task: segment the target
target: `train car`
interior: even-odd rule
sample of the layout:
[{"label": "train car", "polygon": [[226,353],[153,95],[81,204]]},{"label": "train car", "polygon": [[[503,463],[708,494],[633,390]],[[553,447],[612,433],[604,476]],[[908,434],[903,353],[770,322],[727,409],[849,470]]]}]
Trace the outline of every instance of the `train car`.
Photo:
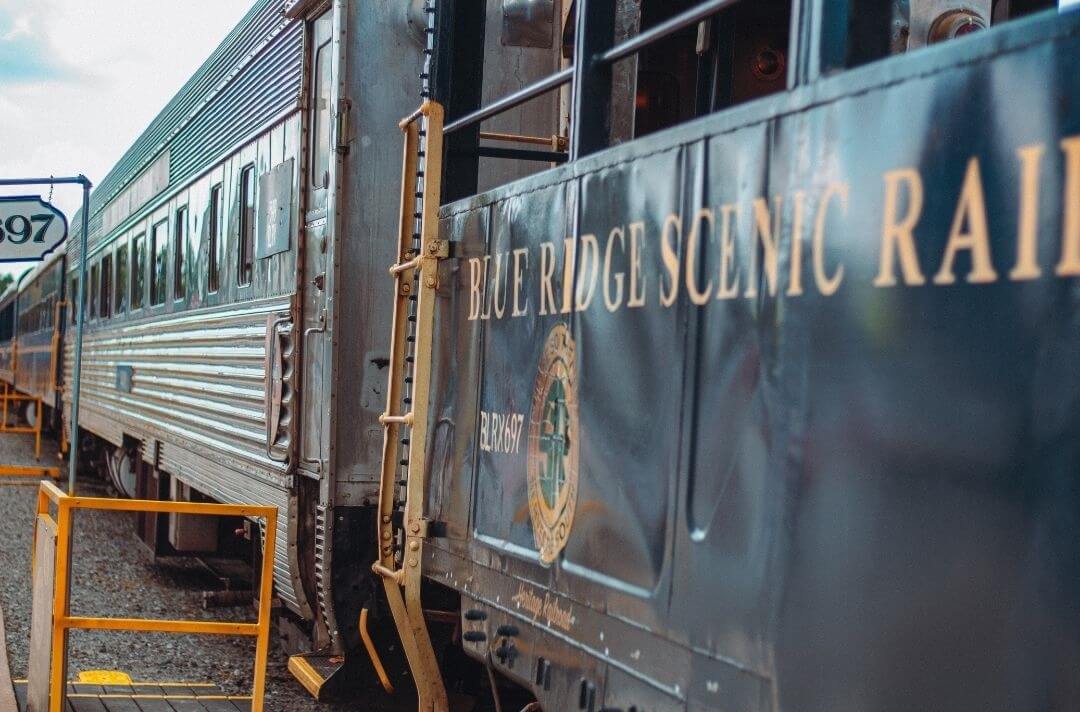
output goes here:
[{"label": "train car", "polygon": [[[15,350],[14,388],[19,393],[37,400],[20,401],[22,416],[32,428],[41,417],[43,426],[54,426],[60,403],[61,392],[60,367],[63,357],[64,312],[65,300],[65,249],[62,247],[52,253],[40,264],[20,278],[17,283]],[[37,413],[39,399],[44,412]]]},{"label": "train car", "polygon": [[403,220],[395,283],[399,295],[387,413],[379,564],[426,711],[448,709],[443,644],[426,613],[435,590],[460,594],[460,641],[469,655],[534,695],[544,710],[799,710],[1074,710],[1080,708],[1076,661],[1080,655],[1080,387],[1075,366],[1080,360],[1080,12],[1046,1],[583,0],[435,2],[433,102],[408,118]]},{"label": "train car", "polygon": [[[69,242],[68,284],[74,295],[81,264],[87,265],[87,308],[80,417],[86,454],[128,495],[279,506],[274,590],[283,607],[282,629],[296,651],[325,653],[313,663],[298,657],[293,666],[316,693],[360,644],[359,619],[373,588],[370,570],[382,440],[381,415],[390,313],[376,308],[369,285],[378,283],[394,253],[391,243],[378,238],[395,232],[399,208],[400,150],[396,121],[419,100],[422,32],[410,27],[423,17],[391,3],[259,0],[96,188],[91,199],[87,253],[80,253],[77,233]],[[226,549],[236,528],[178,518],[140,520],[140,534],[158,552],[202,552]],[[74,349],[66,349],[65,369],[70,377]]]},{"label": "train car", "polygon": [[17,286],[13,283],[0,296],[0,383],[5,384],[1,387],[10,387],[14,385],[15,373],[15,322],[17,291]]}]

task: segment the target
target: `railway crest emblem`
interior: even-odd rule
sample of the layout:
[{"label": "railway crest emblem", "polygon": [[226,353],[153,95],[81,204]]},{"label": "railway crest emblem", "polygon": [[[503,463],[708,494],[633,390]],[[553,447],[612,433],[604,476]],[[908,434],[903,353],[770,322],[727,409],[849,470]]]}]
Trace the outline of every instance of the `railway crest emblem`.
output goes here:
[{"label": "railway crest emblem", "polygon": [[534,388],[530,417],[527,465],[527,479],[530,514],[535,541],[542,564],[552,564],[566,545],[573,523],[578,493],[579,473],[578,469],[579,433],[575,345],[566,324],[557,324],[550,333],[545,344]]}]

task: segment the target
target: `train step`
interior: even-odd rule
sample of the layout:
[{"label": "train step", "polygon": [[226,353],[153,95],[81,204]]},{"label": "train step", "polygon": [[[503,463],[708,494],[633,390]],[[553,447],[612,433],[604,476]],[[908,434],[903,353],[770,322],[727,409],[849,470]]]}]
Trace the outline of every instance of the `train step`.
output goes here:
[{"label": "train step", "polygon": [[357,677],[352,669],[352,665],[343,657],[318,654],[291,655],[288,662],[288,669],[293,676],[311,695],[316,701],[323,702],[340,698],[354,684]]},{"label": "train step", "polygon": [[[235,696],[226,694],[219,686],[211,683],[171,682],[133,682],[126,674],[109,672],[82,673],[78,679],[68,683],[65,712],[251,712],[251,696]],[[14,686],[19,712],[26,712],[27,680],[16,680]]]}]

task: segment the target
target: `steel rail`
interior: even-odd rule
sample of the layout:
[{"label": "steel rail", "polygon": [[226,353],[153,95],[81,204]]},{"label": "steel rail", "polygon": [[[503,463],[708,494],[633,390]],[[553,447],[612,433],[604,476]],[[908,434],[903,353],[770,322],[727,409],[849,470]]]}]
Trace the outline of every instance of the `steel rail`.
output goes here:
[{"label": "steel rail", "polygon": [[573,67],[568,67],[537,82],[521,89],[489,105],[447,124],[444,130],[444,135],[453,133],[459,130],[480,122],[513,108],[547,92],[568,83],[573,79],[574,71]]},{"label": "steel rail", "polygon": [[710,0],[667,20],[610,49],[596,57],[595,61],[603,63],[612,63],[628,57],[657,42],[689,26],[704,20],[740,0]]}]

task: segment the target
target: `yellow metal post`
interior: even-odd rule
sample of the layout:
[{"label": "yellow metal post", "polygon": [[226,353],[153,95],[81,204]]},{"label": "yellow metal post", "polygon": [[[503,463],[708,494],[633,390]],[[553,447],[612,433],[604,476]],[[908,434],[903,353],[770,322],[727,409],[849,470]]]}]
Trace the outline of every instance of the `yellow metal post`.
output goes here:
[{"label": "yellow metal post", "polygon": [[[272,606],[274,560],[276,548],[277,507],[268,506],[230,505],[208,503],[110,499],[69,496],[50,482],[41,482],[37,509],[39,515],[47,515],[51,503],[57,507],[57,542],[54,592],[52,602],[52,641],[50,678],[50,712],[61,712],[66,692],[66,641],[70,629],[157,632],[181,634],[248,636],[256,638],[256,655],[253,679],[252,712],[263,712]],[[147,512],[218,516],[243,516],[263,519],[267,528],[261,572],[259,608],[257,622],[248,623],[70,616],[72,518],[75,511],[80,509],[114,511]]]}]

